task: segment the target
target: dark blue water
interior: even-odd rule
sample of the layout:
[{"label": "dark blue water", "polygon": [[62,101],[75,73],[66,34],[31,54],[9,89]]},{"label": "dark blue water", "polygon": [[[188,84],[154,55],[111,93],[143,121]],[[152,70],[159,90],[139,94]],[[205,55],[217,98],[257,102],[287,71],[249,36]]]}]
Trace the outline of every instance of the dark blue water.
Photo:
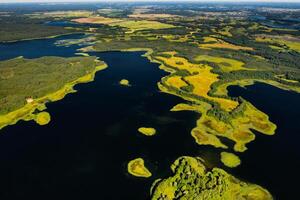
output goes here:
[{"label": "dark blue water", "polygon": [[[8,198],[35,197],[43,199],[58,197],[92,199],[147,199],[152,182],[157,178],[170,175],[170,164],[178,157],[182,155],[199,155],[200,148],[195,143],[190,135],[190,131],[195,125],[198,114],[190,112],[170,112],[171,107],[183,101],[176,97],[159,92],[156,84],[164,74],[159,68],[157,64],[151,63],[138,52],[134,53],[108,52],[110,53],[94,53],[108,63],[109,68],[98,73],[94,82],[76,86],[78,93],[67,95],[66,99],[46,105],[52,117],[51,123],[45,126],[39,126],[32,122],[20,122],[16,125],[4,128],[0,135],[0,182],[1,188],[0,195],[2,199]],[[137,157],[142,157],[146,160],[146,164],[153,173],[153,177],[149,179],[136,178],[128,175],[126,166],[128,161]],[[142,126],[149,126],[157,128],[157,135],[152,137],[143,136],[136,130]],[[122,87],[118,83],[123,77],[131,81],[132,87]]]},{"label": "dark blue water", "polygon": [[0,60],[4,60],[14,58],[20,56],[22,56],[26,58],[36,58],[44,56],[56,56],[67,57],[74,56],[78,47],[77,45],[72,45],[67,47],[63,46],[59,46],[55,45],[55,42],[60,40],[73,39],[80,39],[86,36],[83,34],[72,34],[70,35],[66,35],[48,39],[40,39],[24,41],[15,42],[7,43],[0,43]]},{"label": "dark blue water", "polygon": [[299,146],[300,136],[300,94],[293,92],[282,90],[266,84],[256,83],[257,84],[243,88],[235,86],[229,88],[229,95],[234,96],[241,96],[251,102],[260,110],[261,110],[270,116],[270,120],[276,124],[277,124],[278,128],[275,136],[267,136],[257,133],[257,137],[256,140],[248,145],[249,149],[245,153],[241,154],[242,165],[233,171],[237,175],[255,183],[261,184],[267,187],[274,196],[278,199],[298,199],[298,187],[297,180],[300,180],[300,176],[298,172],[300,168],[300,150]]},{"label": "dark blue water", "polygon": [[[52,119],[49,125],[39,126],[32,122],[19,121],[16,125],[7,127],[0,131],[0,199],[36,197],[43,199],[63,198],[104,199],[130,199],[134,200],[147,199],[152,182],[158,178],[170,176],[170,164],[177,158],[184,155],[201,156],[205,158],[210,166],[220,166],[218,154],[222,150],[209,147],[196,145],[189,131],[194,127],[199,115],[191,112],[169,112],[173,106],[184,101],[176,97],[159,92],[156,83],[166,74],[158,69],[158,65],[150,62],[142,56],[142,52],[107,52],[93,54],[105,61],[109,66],[106,70],[98,72],[93,82],[76,86],[77,93],[68,95],[61,101],[49,103],[47,111],[51,114]],[[247,99],[270,116],[272,121],[278,125],[278,130],[276,136],[264,136],[257,133],[257,140],[248,145],[249,150],[240,155],[243,163],[240,167],[232,170],[227,169],[239,178],[267,187],[278,199],[290,199],[296,195],[297,185],[288,184],[291,180],[300,178],[296,171],[300,168],[299,159],[299,150],[297,146],[299,139],[299,107],[298,103],[300,99],[299,94],[285,91],[262,84],[255,84],[246,90],[238,87],[232,87],[228,90],[231,96],[242,96]],[[53,44],[58,40],[75,38],[71,35],[58,38],[1,44],[1,59],[7,59],[15,57],[19,54],[29,58],[49,55],[66,56],[73,56],[79,46],[58,47]],[[150,179],[136,178],[126,173],[128,160],[142,156],[153,175]],[[158,133],[155,137],[148,137],[138,134],[137,129],[142,126],[156,127]],[[132,87],[122,87],[117,83],[124,78],[131,82]]]}]

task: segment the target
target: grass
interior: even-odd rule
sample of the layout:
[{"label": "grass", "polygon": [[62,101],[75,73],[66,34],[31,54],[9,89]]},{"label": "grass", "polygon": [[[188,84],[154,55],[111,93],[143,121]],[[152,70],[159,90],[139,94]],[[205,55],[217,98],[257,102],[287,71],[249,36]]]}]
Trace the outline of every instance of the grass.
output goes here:
[{"label": "grass", "polygon": [[239,166],[241,163],[240,159],[239,158],[239,157],[232,153],[225,152],[221,152],[221,160],[224,165],[228,167],[233,168]]},{"label": "grass", "polygon": [[178,89],[181,89],[183,87],[188,86],[186,82],[182,80],[182,77],[180,76],[173,76],[171,77],[166,80],[166,84],[167,84],[174,87]]},{"label": "grass", "polygon": [[35,120],[37,124],[41,125],[45,125],[49,123],[51,119],[51,118],[50,114],[47,112],[41,112],[37,114]]},{"label": "grass", "polygon": [[127,33],[132,33],[137,31],[153,29],[153,30],[162,29],[172,28],[176,27],[174,25],[162,23],[157,21],[149,20],[133,20],[122,18],[124,19],[116,18],[111,18],[99,16],[95,17],[91,17],[85,18],[73,19],[72,21],[79,23],[83,23],[100,24],[106,24],[112,26],[117,26],[121,27],[126,28],[128,29]]},{"label": "grass", "polygon": [[254,49],[250,47],[247,47],[236,45],[223,41],[223,40],[212,37],[204,37],[204,43],[199,44],[199,47],[205,49],[214,49],[212,48],[223,49],[240,50],[248,50],[252,51]]},{"label": "grass", "polygon": [[226,58],[214,56],[204,55],[198,55],[195,60],[198,61],[206,61],[216,63],[218,64],[223,72],[228,72],[242,70],[252,70],[254,69],[245,68],[244,65],[245,63],[242,62],[237,60]]},{"label": "grass", "polygon": [[300,93],[300,89],[299,87],[290,85],[282,84],[276,81],[271,80],[253,79],[244,79],[242,80],[238,80],[227,82],[226,82],[223,84],[219,85],[214,93],[214,95],[221,96],[227,96],[228,94],[228,90],[226,89],[230,86],[237,85],[243,87],[250,85],[252,85],[256,82],[260,82],[271,85],[280,89],[292,91]]},{"label": "grass", "polygon": [[137,20],[139,21],[133,20],[126,20],[115,23],[114,23],[110,25],[123,27],[129,29],[131,33],[138,31],[144,30],[155,29],[153,30],[160,29],[164,29],[173,28],[176,26],[169,24],[167,24],[155,21],[143,20]]},{"label": "grass", "polygon": [[119,84],[124,86],[128,86],[126,87],[131,86],[128,80],[127,79],[123,79],[119,81]]},{"label": "grass", "polygon": [[230,30],[234,27],[227,26],[225,27],[219,31],[217,32],[220,34],[228,37],[232,37],[233,36],[230,32]]},{"label": "grass", "polygon": [[156,130],[154,128],[146,127],[142,127],[138,129],[138,133],[139,132],[147,136],[152,136],[156,134]]},{"label": "grass", "polygon": [[224,137],[234,142],[235,141],[234,150],[238,152],[243,152],[247,149],[246,144],[247,144],[255,139],[255,135],[252,130],[257,131],[266,135],[271,135],[275,134],[276,125],[269,121],[268,116],[254,107],[253,105],[248,102],[244,103],[244,109],[241,115],[230,114],[230,119],[229,123],[219,120],[215,117],[208,114],[208,109],[206,113],[202,111],[202,115],[197,122],[197,126],[192,130],[192,135],[195,139],[198,144],[203,145],[211,145],[218,148],[227,148],[227,146],[220,141],[217,137]]},{"label": "grass", "polygon": [[271,200],[273,199],[270,193],[265,189],[257,185],[244,182],[234,177],[225,171],[219,168],[214,168],[210,169],[206,168],[202,159],[198,157],[194,158],[185,156],[179,158],[172,164],[171,168],[173,173],[170,177],[160,180],[158,180],[153,184],[151,194],[152,200],[169,199],[196,199],[227,200],[240,199]]},{"label": "grass", "polygon": [[152,176],[151,172],[146,168],[144,164],[144,160],[141,158],[137,158],[135,159],[130,161],[127,166],[128,172],[129,173],[134,176],[139,177],[141,177],[148,178]]},{"label": "grass", "polygon": [[[254,39],[258,42],[263,42],[273,44],[269,46],[273,47],[271,48],[282,50],[282,45],[283,47],[287,47],[290,49],[295,51],[300,52],[300,41],[298,38],[294,38],[290,36],[281,36],[265,35],[261,35],[263,36],[258,36]],[[276,46],[276,45],[280,45],[280,47]],[[273,45],[274,43],[275,45]]]},{"label": "grass", "polygon": [[[236,102],[228,99],[213,97],[209,96],[208,93],[211,89],[211,85],[219,80],[218,75],[211,72],[212,68],[210,66],[206,65],[190,63],[187,59],[180,57],[176,56],[176,52],[163,52],[171,57],[166,57],[158,56],[154,58],[158,59],[168,66],[170,66],[179,70],[184,70],[188,71],[191,75],[184,77],[184,80],[189,84],[193,86],[192,93],[198,96],[200,96],[219,103],[221,107],[225,110],[229,111],[235,108],[239,104]],[[172,76],[166,79],[166,83],[175,83],[174,87],[178,87],[178,84],[183,85],[183,83],[178,82],[178,77],[176,82]],[[171,77],[171,81],[167,80]]]},{"label": "grass", "polygon": [[[207,65],[190,63],[187,59],[177,56],[176,57],[176,52],[164,52],[165,56],[156,56],[155,58],[167,67],[171,67],[177,71],[184,70],[188,72],[181,76],[172,75],[165,77],[159,87],[164,92],[174,94],[183,98],[193,103],[192,105],[181,104],[171,110],[175,111],[184,110],[184,109],[196,111],[202,114],[197,122],[197,126],[193,129],[191,133],[197,143],[201,145],[211,145],[218,148],[228,148],[219,138],[227,138],[235,143],[234,148],[235,151],[242,152],[247,149],[246,144],[254,140],[256,135],[251,130],[255,130],[267,135],[271,135],[275,133],[276,125],[269,121],[268,116],[254,107],[253,105],[246,101],[242,104],[240,104],[236,101],[229,99],[209,96],[208,94],[211,89],[211,85],[219,80],[218,75],[211,72],[211,67]],[[182,88],[183,82],[179,82],[184,78],[184,82],[192,86],[191,94],[205,99],[201,100],[185,95],[183,92],[179,93],[176,92]],[[203,101],[206,100],[218,103],[225,113],[218,111],[217,113],[213,113],[211,103],[205,102]],[[176,91],[171,91],[166,87],[163,84],[169,85],[176,90]],[[241,109],[240,114],[235,114],[235,109]],[[171,82],[167,80],[171,78]]]}]

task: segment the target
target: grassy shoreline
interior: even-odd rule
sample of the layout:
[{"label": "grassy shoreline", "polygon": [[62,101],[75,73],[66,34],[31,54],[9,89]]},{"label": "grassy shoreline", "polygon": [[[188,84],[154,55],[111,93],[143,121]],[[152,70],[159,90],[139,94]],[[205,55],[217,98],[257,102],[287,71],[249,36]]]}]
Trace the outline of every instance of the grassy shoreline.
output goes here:
[{"label": "grassy shoreline", "polygon": [[64,98],[67,94],[77,92],[72,88],[76,85],[81,83],[85,83],[93,81],[96,73],[97,72],[105,69],[108,66],[104,63],[95,67],[94,71],[79,78],[71,82],[67,83],[60,89],[59,90],[36,99],[32,103],[28,103],[24,106],[21,108],[6,114],[0,116],[0,130],[6,126],[15,124],[20,120],[28,121],[33,120],[36,118],[36,114],[33,113],[37,110],[42,111],[46,109],[46,103],[51,102],[58,101]]}]

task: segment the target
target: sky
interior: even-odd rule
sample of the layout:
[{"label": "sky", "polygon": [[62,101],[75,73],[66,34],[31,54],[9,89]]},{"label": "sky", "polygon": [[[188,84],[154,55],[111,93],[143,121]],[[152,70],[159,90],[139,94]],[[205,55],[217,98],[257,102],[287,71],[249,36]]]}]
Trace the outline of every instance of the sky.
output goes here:
[{"label": "sky", "polygon": [[[229,1],[230,2],[283,2],[281,3],[288,2],[300,2],[300,0],[176,0],[179,1],[183,2],[186,1],[193,1],[198,2],[196,1],[203,2],[210,2],[214,1],[223,2]],[[47,2],[89,2],[89,1],[93,2],[97,2],[97,0],[4,0],[0,0],[0,3],[13,3],[32,2],[38,2],[42,3],[42,2],[46,3]],[[175,1],[173,0],[98,0],[100,2],[107,2],[122,1],[126,2],[126,1],[130,2],[139,1],[151,2],[164,1]]]}]

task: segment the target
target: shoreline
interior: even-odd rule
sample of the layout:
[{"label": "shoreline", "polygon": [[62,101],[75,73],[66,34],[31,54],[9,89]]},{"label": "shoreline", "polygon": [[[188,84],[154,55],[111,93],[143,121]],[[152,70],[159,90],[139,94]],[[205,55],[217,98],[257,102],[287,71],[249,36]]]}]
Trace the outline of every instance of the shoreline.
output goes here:
[{"label": "shoreline", "polygon": [[15,40],[4,41],[0,41],[0,45],[1,43],[6,44],[20,42],[27,41],[36,40],[51,39],[56,38],[62,36],[66,36],[76,34],[84,34],[84,35],[87,33],[83,32],[76,32],[72,33],[68,33],[55,35],[42,37],[32,38],[23,39]]},{"label": "shoreline", "polygon": [[80,77],[73,81],[65,84],[62,88],[56,91],[36,99],[32,103],[28,103],[22,107],[18,109],[8,113],[4,115],[0,115],[0,130],[7,126],[16,124],[18,121],[22,120],[27,121],[34,120],[36,114],[34,114],[35,110],[43,111],[47,109],[46,105],[47,104],[45,103],[58,101],[63,99],[66,95],[71,93],[75,93],[76,91],[74,88],[74,86],[81,83],[85,83],[92,82],[94,79],[97,72],[105,69],[108,67],[106,63],[101,64],[95,67],[94,71],[81,77]]}]

